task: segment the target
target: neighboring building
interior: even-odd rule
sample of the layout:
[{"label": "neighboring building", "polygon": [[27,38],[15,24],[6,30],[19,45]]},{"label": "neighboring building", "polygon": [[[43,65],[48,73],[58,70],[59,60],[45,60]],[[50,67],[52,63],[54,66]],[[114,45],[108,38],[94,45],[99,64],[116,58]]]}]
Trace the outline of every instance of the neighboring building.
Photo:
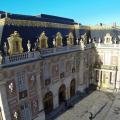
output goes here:
[{"label": "neighboring building", "polygon": [[[74,20],[70,19],[52,16],[46,15],[30,16],[13,14],[1,12],[0,27],[0,51],[1,49],[0,58],[0,120],[45,120],[45,116],[53,110],[60,107],[64,102],[70,102],[75,97],[78,92],[80,93],[85,92],[86,88],[93,84],[98,85],[100,89],[105,88],[115,90],[120,89],[119,76],[119,51],[120,45],[116,43],[117,37],[113,44],[111,33],[107,32],[102,35],[106,38],[101,38],[103,42],[96,37],[96,42],[98,39],[98,43],[95,42],[95,35],[97,34],[92,34],[93,27],[86,26],[82,26],[74,22]],[[98,32],[102,32],[101,28]],[[114,28],[117,32],[116,28]]]}]

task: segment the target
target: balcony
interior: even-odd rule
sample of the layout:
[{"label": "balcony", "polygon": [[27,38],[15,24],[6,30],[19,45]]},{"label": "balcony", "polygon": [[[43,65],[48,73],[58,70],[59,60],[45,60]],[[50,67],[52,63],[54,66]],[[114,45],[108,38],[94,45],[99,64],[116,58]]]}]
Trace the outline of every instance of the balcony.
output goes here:
[{"label": "balcony", "polygon": [[71,47],[66,46],[57,48],[54,48],[42,49],[40,51],[42,57],[45,57],[53,55],[66,53],[71,52],[77,51],[81,50],[81,47],[79,45],[75,45]]},{"label": "balcony", "polygon": [[[2,63],[1,61],[0,66],[7,66],[17,64],[25,63],[31,61],[39,60],[45,57],[57,55],[71,52],[79,51],[84,50],[80,45],[75,45],[70,47],[68,46],[60,47],[56,48],[52,48],[42,49],[38,51],[30,52],[25,52],[21,54],[17,54],[10,56],[4,56],[2,59]],[[92,44],[87,44],[87,47],[86,45],[85,49],[89,49],[95,46],[91,43]]]},{"label": "balcony", "polygon": [[36,51],[34,52],[25,52],[21,54],[11,55],[13,56],[7,56],[3,57],[2,64],[0,65],[5,65],[3,66],[14,64],[25,62],[34,60],[42,58],[41,57],[40,52]]},{"label": "balcony", "polygon": [[39,60],[43,58],[44,57],[56,55],[66,53],[77,51],[78,51],[82,50],[80,46],[81,45],[75,45],[71,47],[66,46],[57,48],[56,48],[40,49],[42,50],[31,52],[25,52],[21,54],[18,54],[10,56],[5,56],[2,58],[2,62],[0,66],[3,65],[1,66],[6,66],[11,65],[24,63],[30,61]]}]

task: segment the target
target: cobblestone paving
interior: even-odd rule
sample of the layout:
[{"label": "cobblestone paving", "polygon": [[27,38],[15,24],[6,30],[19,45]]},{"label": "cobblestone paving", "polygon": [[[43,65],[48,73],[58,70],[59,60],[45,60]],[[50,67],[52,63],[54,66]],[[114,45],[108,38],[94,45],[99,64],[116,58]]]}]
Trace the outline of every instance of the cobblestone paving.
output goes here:
[{"label": "cobblestone paving", "polygon": [[[90,95],[86,97],[82,100],[76,104],[75,103],[74,107],[68,110],[60,116],[54,120],[90,120],[89,117],[90,117],[90,113],[92,113],[93,119],[91,120],[116,120],[120,120],[120,118],[114,119],[111,119],[111,117],[112,116],[108,115],[112,113],[109,111],[113,111],[111,109],[111,105],[112,107],[115,101],[114,100],[115,96],[111,93],[108,93],[96,91],[90,94]],[[115,111],[117,114],[119,109],[120,110],[120,108],[120,107],[115,109]],[[120,99],[119,101],[119,107],[120,105]],[[120,116],[120,114],[119,114],[119,118],[120,117]],[[119,112],[120,113],[120,112],[119,110]]]},{"label": "cobblestone paving", "polygon": [[108,113],[108,114],[105,120],[120,120],[120,93],[118,93],[114,102],[113,103],[113,104],[109,112]]}]

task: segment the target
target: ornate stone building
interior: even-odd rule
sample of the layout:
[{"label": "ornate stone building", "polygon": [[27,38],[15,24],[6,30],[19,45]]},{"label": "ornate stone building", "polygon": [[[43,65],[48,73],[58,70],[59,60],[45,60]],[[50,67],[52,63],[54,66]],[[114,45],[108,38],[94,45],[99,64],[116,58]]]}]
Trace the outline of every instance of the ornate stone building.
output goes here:
[{"label": "ornate stone building", "polygon": [[[119,79],[120,81],[119,74],[119,63],[120,46],[117,38],[113,40],[113,34],[111,37],[111,33],[114,28],[117,32],[116,28],[103,26],[96,27],[90,26],[82,26],[74,22],[74,20],[70,19],[46,15],[34,16],[29,16],[12,14],[0,12],[1,16],[0,23],[0,64],[0,120],[45,120],[45,116],[49,114],[54,110],[60,107],[64,103],[68,103],[72,101],[78,93],[85,92],[85,89],[92,85],[97,85],[100,89],[104,88],[114,90],[119,90],[120,86]],[[98,30],[102,37],[96,38],[96,30]],[[105,35],[100,33],[105,29],[106,31]]]}]

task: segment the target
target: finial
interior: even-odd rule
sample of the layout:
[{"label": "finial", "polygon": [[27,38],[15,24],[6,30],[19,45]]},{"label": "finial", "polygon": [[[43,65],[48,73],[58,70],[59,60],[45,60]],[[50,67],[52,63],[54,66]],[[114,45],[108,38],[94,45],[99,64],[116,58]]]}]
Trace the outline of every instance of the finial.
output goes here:
[{"label": "finial", "polygon": [[55,39],[53,39],[53,44],[55,48]]},{"label": "finial", "polygon": [[101,43],[101,38],[99,36],[99,41],[97,42]]},{"label": "finial", "polygon": [[15,111],[14,114],[14,118],[17,119],[18,119],[18,112]]},{"label": "finial", "polygon": [[91,43],[91,38],[89,38],[89,43]]},{"label": "finial", "polygon": [[114,44],[118,43],[117,42],[116,37],[114,40]]},{"label": "finial", "polygon": [[29,39],[27,44],[28,52],[30,52],[31,46],[30,40]]},{"label": "finial", "polygon": [[79,42],[79,39],[78,38],[76,40],[78,46]]},{"label": "finial", "polygon": [[8,18],[8,14],[9,13],[5,12],[5,18]]},{"label": "finial", "polygon": [[7,45],[5,41],[4,43],[4,50],[6,56],[7,54]]}]

